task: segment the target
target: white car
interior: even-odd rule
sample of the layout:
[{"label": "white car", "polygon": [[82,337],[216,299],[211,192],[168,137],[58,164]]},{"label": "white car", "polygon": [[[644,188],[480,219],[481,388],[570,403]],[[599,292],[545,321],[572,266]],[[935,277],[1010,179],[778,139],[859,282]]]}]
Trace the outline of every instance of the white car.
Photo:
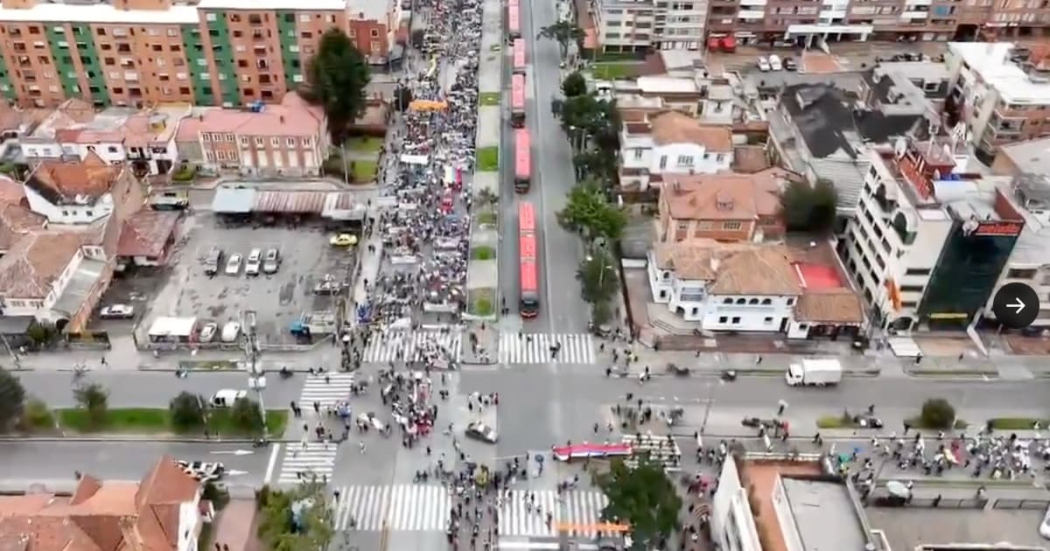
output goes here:
[{"label": "white car", "polygon": [[278,249],[274,248],[270,248],[266,252],[263,265],[263,271],[267,274],[273,274],[278,271],[280,263],[280,257]]},{"label": "white car", "polygon": [[199,335],[199,342],[204,343],[208,343],[212,341],[217,333],[218,327],[216,323],[210,322],[203,326]]},{"label": "white car", "polygon": [[225,469],[223,463],[216,463],[197,461],[178,460],[177,464],[187,474],[202,482],[206,482],[218,480],[222,477]]},{"label": "white car", "polygon": [[768,61],[771,71],[779,71],[783,69],[783,66],[781,60],[777,55],[774,54],[769,56]]},{"label": "white car", "polygon": [[114,304],[109,306],[103,307],[100,311],[100,317],[103,319],[131,319],[134,315],[134,306],[123,304]]},{"label": "white car", "polygon": [[242,255],[238,254],[234,254],[229,257],[225,269],[225,274],[230,275],[238,275],[240,268],[242,260]]},{"label": "white car", "polygon": [[234,321],[230,321],[225,324],[222,329],[221,338],[222,342],[229,343],[236,342],[239,337],[241,330],[241,323]]},{"label": "white car", "polygon": [[771,70],[770,62],[764,57],[760,56],[757,60],[757,65],[760,71],[767,72]]},{"label": "white car", "polygon": [[262,250],[258,248],[254,248],[250,252],[245,265],[245,271],[246,275],[256,276],[260,273],[262,262]]}]

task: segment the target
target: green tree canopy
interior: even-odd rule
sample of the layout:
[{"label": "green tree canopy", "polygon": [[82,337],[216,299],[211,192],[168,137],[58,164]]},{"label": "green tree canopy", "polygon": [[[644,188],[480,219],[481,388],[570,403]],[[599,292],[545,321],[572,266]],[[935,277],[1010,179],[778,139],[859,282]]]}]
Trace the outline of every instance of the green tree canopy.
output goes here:
[{"label": "green tree canopy", "polygon": [[565,97],[568,98],[579,96],[587,93],[587,84],[583,75],[580,72],[576,71],[571,73],[563,80],[562,87],[562,91]]},{"label": "green tree canopy", "polygon": [[262,432],[264,423],[259,403],[249,398],[238,398],[232,405],[230,413],[231,420],[234,426],[245,433],[253,434]]},{"label": "green tree canopy", "polygon": [[559,44],[562,58],[566,58],[568,51],[568,46],[574,43],[581,45],[585,37],[585,32],[571,21],[561,20],[553,24],[543,28],[539,33],[539,37],[555,40]]},{"label": "green tree canopy", "polygon": [[789,230],[822,233],[831,232],[835,223],[837,212],[837,192],[832,182],[826,179],[822,179],[812,186],[805,182],[797,181],[790,182],[781,194],[781,205],[785,224]]},{"label": "green tree canopy", "polygon": [[609,203],[600,185],[591,181],[579,183],[570,191],[565,208],[556,214],[561,226],[572,231],[582,231],[588,239],[603,238],[613,240],[619,239],[628,221],[627,214],[619,207]]},{"label": "green tree canopy", "polygon": [[308,84],[301,91],[304,99],[323,108],[328,120],[329,132],[334,143],[341,145],[346,136],[348,125],[358,118],[364,111],[366,106],[366,87],[370,81],[370,70],[367,61],[348,36],[339,29],[333,28],[323,34],[317,53],[309,61],[306,72]]},{"label": "green tree canopy", "polygon": [[183,391],[174,397],[169,404],[169,413],[173,427],[177,429],[185,430],[200,427],[205,423],[204,417],[205,411],[200,397],[189,392]]},{"label": "green tree canopy", "polygon": [[73,391],[74,399],[78,406],[86,411],[88,420],[93,426],[98,426],[104,423],[108,412],[108,393],[102,385],[98,383],[89,383],[76,387]]},{"label": "green tree canopy", "polygon": [[619,289],[619,279],[615,261],[612,255],[603,249],[598,248],[581,263],[577,272],[577,278],[581,285],[581,297],[592,305],[611,300]]},{"label": "green tree canopy", "polygon": [[683,503],[670,480],[659,463],[644,460],[634,469],[628,468],[620,458],[612,462],[609,472],[595,475],[595,482],[602,490],[610,501],[601,514],[606,521],[624,523],[630,525],[630,534],[638,549],[651,549],[662,539],[671,535],[679,526],[678,516]]},{"label": "green tree canopy", "polygon": [[10,372],[0,368],[0,432],[4,432],[12,427],[17,422],[21,419],[24,412],[25,402],[25,391],[21,381]]},{"label": "green tree canopy", "polygon": [[264,486],[257,494],[257,503],[260,515],[257,535],[271,551],[321,551],[328,548],[334,534],[332,512],[325,485],[316,481],[301,484],[287,491],[276,491]]},{"label": "green tree canopy", "polygon": [[945,398],[934,398],[925,401],[922,406],[920,420],[923,428],[936,429],[948,429],[952,428],[956,420],[956,413],[954,407]]}]

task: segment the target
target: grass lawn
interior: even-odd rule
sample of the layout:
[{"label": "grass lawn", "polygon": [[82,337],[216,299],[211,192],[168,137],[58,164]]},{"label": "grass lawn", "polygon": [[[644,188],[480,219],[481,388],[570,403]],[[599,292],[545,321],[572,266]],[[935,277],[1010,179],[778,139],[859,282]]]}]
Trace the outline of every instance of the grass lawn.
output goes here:
[{"label": "grass lawn", "polygon": [[376,177],[377,164],[375,161],[363,160],[353,160],[352,165],[353,181],[357,183],[366,183],[373,182]]},{"label": "grass lawn", "polygon": [[638,55],[630,52],[608,52],[597,54],[595,61],[598,63],[606,62],[629,61],[639,60]]},{"label": "grass lawn", "polygon": [[239,362],[235,360],[183,360],[178,363],[180,368],[195,370],[236,370],[239,366]]},{"label": "grass lawn", "polygon": [[994,429],[1001,430],[1034,430],[1034,425],[1038,422],[1042,430],[1048,426],[1048,420],[1044,419],[1026,418],[994,418],[988,420],[988,424]]},{"label": "grass lawn", "polygon": [[483,316],[491,316],[494,312],[495,289],[490,288],[471,289],[468,293],[468,311],[474,315]]},{"label": "grass lawn", "polygon": [[350,151],[359,152],[378,153],[383,144],[383,139],[375,137],[354,137],[346,140],[346,149]]},{"label": "grass lawn", "polygon": [[[170,424],[168,410],[159,408],[129,408],[108,410],[105,420],[98,426],[90,426],[85,410],[78,408],[67,408],[54,410],[60,426],[66,430],[82,433],[103,432],[133,434],[156,434],[177,432]],[[210,432],[223,436],[245,436],[233,427],[229,417],[229,412],[225,410],[213,410],[210,416],[208,426]],[[282,435],[287,426],[287,412],[282,410],[269,410],[267,414],[267,424],[271,437],[278,437]]]},{"label": "grass lawn", "polygon": [[[940,430],[940,427],[929,427],[925,426],[921,418],[917,416],[906,420],[907,422],[913,429],[934,430]],[[954,429],[964,429],[968,427],[969,423],[961,419],[956,419]]]},{"label": "grass lawn", "polygon": [[817,423],[817,427],[821,429],[845,429],[856,428],[859,426],[852,420],[854,419],[841,415],[831,415],[818,418]]},{"label": "grass lawn", "polygon": [[639,65],[635,63],[598,63],[593,66],[593,74],[595,79],[602,80],[609,80],[622,79],[632,77],[636,74],[636,68]]},{"label": "grass lawn", "polygon": [[493,260],[495,257],[495,250],[491,247],[483,246],[479,246],[471,249],[471,258],[474,260]]},{"label": "grass lawn", "polygon": [[499,164],[499,152],[498,147],[494,146],[477,149],[477,170],[484,172],[493,172],[498,170]]},{"label": "grass lawn", "polygon": [[486,225],[495,226],[497,223],[498,217],[496,212],[488,210],[477,213],[476,221],[477,221],[479,225]]},{"label": "grass lawn", "polygon": [[486,92],[480,94],[479,100],[480,106],[500,106],[501,94],[497,92]]}]

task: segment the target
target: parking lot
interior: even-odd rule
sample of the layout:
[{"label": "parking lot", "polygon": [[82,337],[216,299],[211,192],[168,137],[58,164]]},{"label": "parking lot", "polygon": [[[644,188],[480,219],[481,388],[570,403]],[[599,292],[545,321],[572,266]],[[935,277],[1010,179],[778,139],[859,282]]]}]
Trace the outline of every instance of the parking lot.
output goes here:
[{"label": "parking lot", "polygon": [[[288,327],[304,313],[336,309],[338,297],[314,294],[314,286],[329,274],[341,281],[352,276],[355,257],[353,248],[334,247],[329,244],[330,233],[310,224],[263,226],[256,224],[225,224],[209,213],[200,213],[184,218],[180,242],[165,269],[140,269],[124,278],[115,281],[103,303],[125,302],[136,306],[140,342],[144,342],[147,331],[157,317],[198,317],[198,327],[213,321],[221,328],[226,322],[239,320],[245,311],[255,311],[259,344],[290,344],[296,342]],[[248,276],[242,259],[236,275],[225,273],[231,255],[238,254],[245,260],[254,247],[265,251],[275,247],[280,253],[281,261],[277,273]],[[221,248],[224,254],[217,274],[211,277],[205,273],[204,262],[213,246]],[[102,329],[116,330],[127,322],[102,322]]]}]

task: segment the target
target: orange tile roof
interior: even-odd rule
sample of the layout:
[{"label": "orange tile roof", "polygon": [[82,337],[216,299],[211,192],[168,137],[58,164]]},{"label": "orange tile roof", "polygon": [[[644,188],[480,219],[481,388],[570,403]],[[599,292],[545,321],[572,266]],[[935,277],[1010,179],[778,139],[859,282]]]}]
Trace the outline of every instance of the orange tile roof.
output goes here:
[{"label": "orange tile roof", "polygon": [[694,239],[679,242],[658,244],[654,251],[658,268],[673,271],[678,278],[709,281],[708,292],[713,295],[755,295],[796,296],[801,294],[802,290],[792,263],[790,249],[780,244],[768,245],[747,242],[723,243],[707,239]]},{"label": "orange tile roof", "polygon": [[654,142],[660,145],[676,143],[693,143],[702,145],[710,151],[720,153],[731,153],[733,148],[731,131],[728,127],[705,125],[688,115],[677,111],[669,111],[650,117],[651,133]]},{"label": "orange tile roof", "polygon": [[14,243],[9,251],[0,260],[0,288],[5,296],[11,299],[45,299],[50,292],[52,285],[72,259],[81,246],[81,235],[77,232],[68,232],[48,230],[31,231]]},{"label": "orange tile roof", "polygon": [[859,298],[852,290],[844,288],[826,289],[806,290],[799,300],[795,308],[795,320],[817,324],[860,324],[864,322],[863,307]]},{"label": "orange tile roof", "polygon": [[240,135],[265,137],[276,136],[314,136],[327,130],[322,126],[323,114],[315,107],[307,104],[296,94],[288,94],[280,105],[266,105],[261,112],[227,109],[209,110],[198,118],[198,131],[208,133],[231,133]]},{"label": "orange tile roof", "polygon": [[96,200],[109,191],[121,172],[120,167],[107,165],[96,154],[90,153],[82,162],[73,164],[56,161],[43,161],[26,181],[26,185],[36,190],[54,204],[82,203],[82,199]]},{"label": "orange tile roof", "polygon": [[179,213],[148,210],[141,210],[125,221],[120,238],[117,252],[118,256],[127,257],[143,256],[148,257],[155,257],[162,254],[168,240],[174,232],[179,219]]},{"label": "orange tile roof", "polygon": [[665,176],[661,192],[661,200],[667,207],[671,217],[677,220],[756,220],[760,217],[776,216],[780,210],[779,198],[782,181],[779,173],[773,169],[756,174],[726,174],[683,176],[675,175]]}]

